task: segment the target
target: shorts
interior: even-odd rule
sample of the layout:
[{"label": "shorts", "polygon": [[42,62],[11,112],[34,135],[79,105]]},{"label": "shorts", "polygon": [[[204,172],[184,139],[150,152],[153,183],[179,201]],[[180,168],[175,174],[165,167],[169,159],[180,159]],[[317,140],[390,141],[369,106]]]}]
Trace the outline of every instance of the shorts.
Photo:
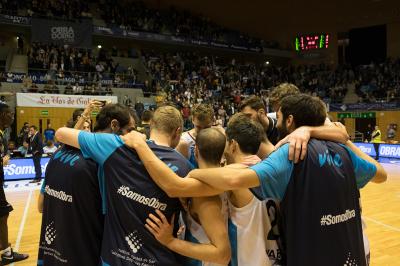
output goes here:
[{"label": "shorts", "polygon": [[3,184],[4,183],[0,182],[0,217],[7,216],[13,209],[13,207],[7,201],[5,195]]}]

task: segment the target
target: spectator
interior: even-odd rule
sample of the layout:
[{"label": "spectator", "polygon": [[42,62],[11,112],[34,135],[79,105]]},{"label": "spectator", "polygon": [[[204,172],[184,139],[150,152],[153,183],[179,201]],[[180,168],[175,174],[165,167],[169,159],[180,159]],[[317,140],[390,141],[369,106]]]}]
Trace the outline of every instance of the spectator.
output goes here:
[{"label": "spectator", "polygon": [[388,124],[387,137],[387,142],[389,143],[393,143],[394,140],[396,136],[396,132],[393,125],[391,123],[389,126]]},{"label": "spectator", "polygon": [[123,100],[123,104],[128,107],[131,107],[132,105],[132,100],[127,96],[129,95],[125,95]]},{"label": "spectator", "polygon": [[373,131],[372,128],[371,124],[368,124],[367,128],[364,134],[364,141],[370,142],[371,141],[372,131]]},{"label": "spectator", "polygon": [[8,154],[12,155],[14,151],[15,149],[16,151],[16,145],[14,141],[9,141],[8,144]]},{"label": "spectator", "polygon": [[52,140],[48,140],[45,147],[43,147],[43,152],[48,155],[54,154],[57,149],[57,147],[55,146],[53,141]]},{"label": "spectator", "polygon": [[24,141],[22,146],[21,146],[18,148],[18,152],[20,152],[22,157],[25,157],[28,151],[29,146],[28,142]]},{"label": "spectator", "polygon": [[47,128],[44,132],[45,140],[45,142],[52,141],[54,141],[55,134],[55,130],[52,128],[50,123],[48,123]]},{"label": "spectator", "polygon": [[17,142],[18,145],[22,145],[24,141],[25,142],[28,142],[29,128],[29,124],[28,122],[24,122],[24,124],[20,131],[18,135]]},{"label": "spectator", "polygon": [[149,110],[145,110],[142,115],[141,119],[141,123],[140,132],[141,132],[146,135],[146,138],[149,139],[150,137],[150,124],[153,114],[153,112]]},{"label": "spectator", "polygon": [[140,100],[138,100],[135,105],[134,108],[135,109],[138,116],[139,117],[141,117],[144,110],[144,107],[143,102],[142,104]]}]

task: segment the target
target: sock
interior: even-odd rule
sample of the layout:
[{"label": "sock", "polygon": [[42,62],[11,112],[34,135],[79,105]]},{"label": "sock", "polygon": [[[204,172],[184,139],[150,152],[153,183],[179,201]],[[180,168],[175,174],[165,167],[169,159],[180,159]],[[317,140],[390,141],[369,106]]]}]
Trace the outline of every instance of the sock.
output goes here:
[{"label": "sock", "polygon": [[1,250],[2,255],[9,256],[10,256],[12,255],[12,251],[10,245],[9,247],[5,249],[2,251]]}]

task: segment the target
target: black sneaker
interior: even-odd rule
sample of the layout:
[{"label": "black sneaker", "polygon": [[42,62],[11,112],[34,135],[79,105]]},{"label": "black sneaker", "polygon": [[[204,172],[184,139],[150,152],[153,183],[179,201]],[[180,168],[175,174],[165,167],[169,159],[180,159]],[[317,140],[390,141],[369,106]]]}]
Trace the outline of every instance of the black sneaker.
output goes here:
[{"label": "black sneaker", "polygon": [[21,261],[26,259],[30,256],[27,254],[23,254],[16,252],[14,252],[11,248],[11,254],[8,256],[7,256],[4,254],[1,255],[1,263],[0,265],[7,265],[12,263],[15,262]]}]

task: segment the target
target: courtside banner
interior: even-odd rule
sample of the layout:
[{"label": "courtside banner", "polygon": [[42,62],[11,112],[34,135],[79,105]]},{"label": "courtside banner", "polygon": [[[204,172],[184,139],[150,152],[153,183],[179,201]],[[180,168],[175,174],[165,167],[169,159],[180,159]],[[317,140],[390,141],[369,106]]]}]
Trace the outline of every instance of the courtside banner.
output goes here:
[{"label": "courtside banner", "polygon": [[52,94],[48,94],[26,93],[17,93],[17,107],[52,107],[75,108],[83,108],[92,100],[97,100],[106,101],[112,103],[118,103],[118,99],[117,96],[95,96],[74,95]]},{"label": "courtside banner", "polygon": [[[15,180],[22,179],[33,179],[35,176],[35,170],[33,160],[32,158],[25,158],[21,159],[12,159],[10,160],[8,165],[4,166],[4,175],[5,181]],[[42,177],[44,177],[46,168],[48,163],[50,159],[49,157],[45,157],[41,159],[42,175]]]},{"label": "courtside banner", "polygon": [[400,144],[380,144],[379,149],[379,157],[394,158],[400,159]]},{"label": "courtside banner", "polygon": [[369,143],[354,143],[361,151],[368,155],[372,157],[376,157],[376,152],[373,144]]},{"label": "courtside banner", "polygon": [[37,18],[32,18],[32,41],[37,42],[61,45],[70,45],[75,47],[88,48],[90,49],[92,45],[92,34],[93,30],[92,21],[89,19],[85,19],[80,22],[60,20],[52,20]]}]

